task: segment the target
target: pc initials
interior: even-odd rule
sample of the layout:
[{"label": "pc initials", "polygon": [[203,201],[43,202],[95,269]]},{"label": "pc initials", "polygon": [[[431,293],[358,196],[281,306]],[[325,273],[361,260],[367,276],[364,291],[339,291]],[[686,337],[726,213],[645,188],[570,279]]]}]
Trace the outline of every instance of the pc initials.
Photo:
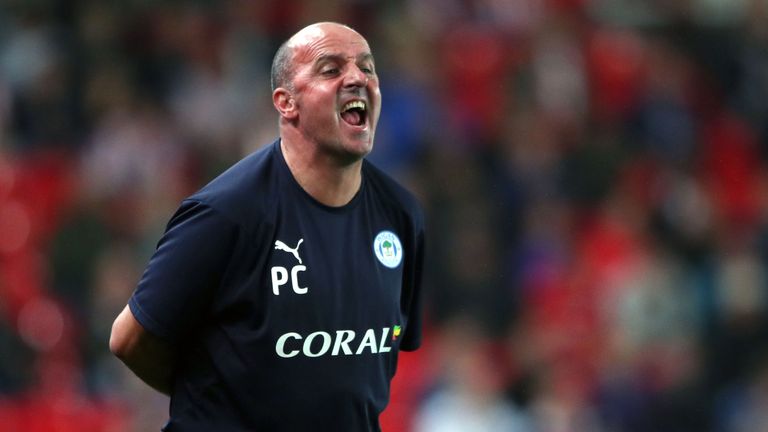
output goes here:
[{"label": "pc initials", "polygon": [[306,271],[306,266],[302,265],[293,266],[290,272],[290,277],[288,271],[285,267],[277,266],[271,268],[271,276],[272,288],[274,295],[279,295],[279,288],[287,283],[289,279],[290,279],[293,291],[297,294],[305,294],[308,292],[308,288],[299,286],[298,273]]}]

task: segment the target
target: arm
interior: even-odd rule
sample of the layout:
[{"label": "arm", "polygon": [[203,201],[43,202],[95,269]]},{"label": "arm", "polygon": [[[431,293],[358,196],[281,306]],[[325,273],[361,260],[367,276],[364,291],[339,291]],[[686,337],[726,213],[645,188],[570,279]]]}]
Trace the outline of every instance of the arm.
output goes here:
[{"label": "arm", "polygon": [[144,382],[166,395],[171,392],[178,359],[178,347],[184,347],[185,340],[192,340],[191,330],[197,327],[211,306],[215,288],[219,286],[233,251],[237,233],[237,226],[208,206],[196,201],[185,201],[173,216],[129,302],[114,322],[110,339],[110,350]]},{"label": "arm", "polygon": [[109,344],[111,352],[116,356],[144,382],[153,388],[167,395],[171,392],[175,353],[170,344],[146,331],[142,325],[138,322],[131,311],[129,306],[126,306],[113,323]]}]

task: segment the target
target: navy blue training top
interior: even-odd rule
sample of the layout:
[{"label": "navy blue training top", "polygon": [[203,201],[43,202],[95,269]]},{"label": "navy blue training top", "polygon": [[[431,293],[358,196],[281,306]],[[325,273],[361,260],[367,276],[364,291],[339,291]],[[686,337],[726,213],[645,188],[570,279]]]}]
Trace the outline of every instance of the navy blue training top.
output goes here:
[{"label": "navy blue training top", "polygon": [[136,319],[148,331],[178,346],[178,362],[174,373],[169,420],[163,431],[379,431],[378,417],[388,402],[390,381],[396,370],[398,350],[414,350],[420,345],[420,282],[424,249],[423,216],[413,196],[382,172],[364,160],[360,190],[345,207],[328,207],[315,200],[298,185],[284,161],[279,140],[240,161],[184,202],[173,216],[128,305]]}]

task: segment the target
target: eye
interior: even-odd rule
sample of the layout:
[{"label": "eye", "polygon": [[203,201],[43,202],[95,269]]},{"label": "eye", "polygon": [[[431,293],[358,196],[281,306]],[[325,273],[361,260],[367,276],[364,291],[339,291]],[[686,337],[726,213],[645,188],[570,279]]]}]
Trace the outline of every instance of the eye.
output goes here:
[{"label": "eye", "polygon": [[329,67],[321,70],[321,74],[326,75],[333,75],[338,74],[339,70],[338,68],[334,67]]}]

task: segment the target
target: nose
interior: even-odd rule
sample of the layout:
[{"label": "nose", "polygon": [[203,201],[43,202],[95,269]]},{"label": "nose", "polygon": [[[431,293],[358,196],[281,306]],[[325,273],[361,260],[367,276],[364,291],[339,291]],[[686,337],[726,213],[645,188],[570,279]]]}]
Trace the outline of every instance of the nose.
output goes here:
[{"label": "nose", "polygon": [[354,87],[363,87],[367,85],[369,79],[368,75],[363,72],[357,65],[353,65],[348,68],[348,71],[345,77],[345,86]]}]

